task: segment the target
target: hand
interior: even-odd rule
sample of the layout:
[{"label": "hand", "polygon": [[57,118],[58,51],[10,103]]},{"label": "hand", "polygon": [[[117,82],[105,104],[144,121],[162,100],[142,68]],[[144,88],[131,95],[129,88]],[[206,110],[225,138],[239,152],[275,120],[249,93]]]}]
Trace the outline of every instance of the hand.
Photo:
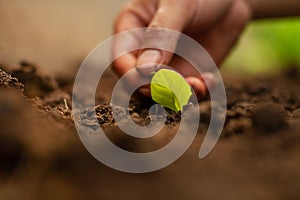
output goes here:
[{"label": "hand", "polygon": [[[244,27],[251,18],[251,11],[247,3],[242,0],[134,0],[129,3],[121,12],[117,18],[115,25],[115,33],[119,33],[125,31],[136,28],[149,27],[158,27],[170,29],[187,34],[203,46],[213,59],[217,65],[220,65],[230,50],[241,33]],[[182,59],[167,52],[156,49],[145,49],[138,52],[132,52],[115,60],[113,67],[117,74],[122,75],[132,68],[136,68],[136,73],[127,81],[134,85],[136,79],[140,76],[144,76],[154,71],[157,65],[143,65],[149,63],[155,63],[168,65],[173,67],[186,78],[187,82],[193,87],[198,97],[202,97],[206,92],[208,86],[213,85],[214,80],[211,74],[204,74],[200,77],[191,65]],[[172,45],[176,46],[176,40],[161,40],[169,36],[161,35],[153,36],[153,32],[148,34],[152,34],[151,38],[151,42],[164,43],[160,45]],[[138,39],[133,37],[132,41],[115,41],[115,46],[128,45],[142,41],[133,41]],[[145,95],[149,96],[150,92],[148,87],[143,87],[139,90]],[[143,39],[147,40],[147,36]],[[203,79],[205,79],[206,85]]]}]

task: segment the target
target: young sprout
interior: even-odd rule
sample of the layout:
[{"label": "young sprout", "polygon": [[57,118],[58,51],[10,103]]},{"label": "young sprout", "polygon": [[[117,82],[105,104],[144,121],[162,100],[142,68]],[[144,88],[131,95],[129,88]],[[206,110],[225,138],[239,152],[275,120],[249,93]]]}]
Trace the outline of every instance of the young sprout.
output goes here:
[{"label": "young sprout", "polygon": [[176,72],[172,70],[164,69],[162,69],[157,72],[154,75],[151,81],[150,87],[152,99],[156,102],[163,106],[171,109],[176,112],[182,111],[183,107],[183,106],[187,105],[192,94],[191,89],[189,85],[181,75]]}]

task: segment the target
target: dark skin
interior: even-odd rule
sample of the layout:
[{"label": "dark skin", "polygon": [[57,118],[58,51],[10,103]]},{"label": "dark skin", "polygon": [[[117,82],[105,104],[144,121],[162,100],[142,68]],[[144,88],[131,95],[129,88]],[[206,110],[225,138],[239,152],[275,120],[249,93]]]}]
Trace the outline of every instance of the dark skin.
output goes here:
[{"label": "dark skin", "polygon": [[[135,28],[152,27],[168,28],[176,31],[184,33],[191,37],[204,47],[218,66],[222,63],[232,48],[245,27],[251,19],[262,18],[287,16],[300,14],[300,1],[296,0],[267,0],[263,1],[259,0],[133,0],[127,4],[116,19],[114,32],[117,33]],[[122,75],[126,73],[129,69],[135,68],[136,72],[128,79],[128,83],[134,85],[136,79],[142,76],[147,76],[157,69],[157,65],[152,63],[169,65],[174,68],[185,77],[186,81],[193,87],[198,97],[202,97],[206,94],[207,88],[214,86],[214,78],[212,74],[207,73],[199,75],[190,64],[170,53],[155,49],[147,49],[137,52],[133,52],[121,57],[114,62],[113,68],[117,74]],[[162,40],[166,36],[162,35],[152,36],[152,44],[155,40],[163,46],[174,45],[177,40]],[[149,96],[150,92],[148,87],[144,87],[139,90],[144,95]],[[117,41],[115,45],[120,45],[123,41]],[[146,37],[143,43],[148,42]]]}]

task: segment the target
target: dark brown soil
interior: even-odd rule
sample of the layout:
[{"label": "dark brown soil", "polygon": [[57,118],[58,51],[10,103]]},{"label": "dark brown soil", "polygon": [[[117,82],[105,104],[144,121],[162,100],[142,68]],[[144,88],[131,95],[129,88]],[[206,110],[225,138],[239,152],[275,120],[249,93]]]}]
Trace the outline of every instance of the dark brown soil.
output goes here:
[{"label": "dark brown soil", "polygon": [[[144,174],[129,174],[116,171],[105,166],[92,157],[84,147],[75,131],[71,109],[71,100],[72,82],[67,82],[71,77],[58,81],[35,64],[23,61],[18,67],[0,65],[0,199],[130,199],[258,199],[300,199],[300,189],[300,76],[297,68],[292,68],[280,76],[266,77],[240,77],[224,76],[228,102],[226,123],[221,138],[211,153],[206,158],[199,160],[198,153],[210,119],[210,104],[208,99],[200,103],[201,119],[197,138],[187,152],[173,164],[156,172]],[[105,86],[95,99],[100,104],[92,108],[85,108],[79,117],[86,126],[95,126],[98,122],[103,127],[107,136],[116,144],[122,148],[136,152],[152,151],[161,147],[173,139],[180,122],[180,114],[169,111],[165,127],[161,133],[148,140],[139,140],[124,134],[119,130],[112,116],[111,108],[108,103],[111,89],[116,79],[111,72],[107,72],[102,80]],[[129,108],[133,120],[140,125],[146,125],[149,121],[148,110],[153,102],[134,94]],[[89,116],[89,111],[96,109],[98,121],[93,121]]]}]

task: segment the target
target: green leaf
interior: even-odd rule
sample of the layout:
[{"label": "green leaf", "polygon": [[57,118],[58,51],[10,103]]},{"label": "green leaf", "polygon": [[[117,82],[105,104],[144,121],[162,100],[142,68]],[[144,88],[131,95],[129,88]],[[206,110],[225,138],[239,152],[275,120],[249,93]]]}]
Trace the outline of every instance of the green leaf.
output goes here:
[{"label": "green leaf", "polygon": [[186,104],[188,103],[190,98],[192,94],[191,89],[189,85],[181,75],[176,72],[172,70],[164,69],[162,69],[155,73],[151,81],[150,87],[151,91],[151,95],[153,100],[158,103],[165,107],[169,108],[176,112],[181,111]]}]

